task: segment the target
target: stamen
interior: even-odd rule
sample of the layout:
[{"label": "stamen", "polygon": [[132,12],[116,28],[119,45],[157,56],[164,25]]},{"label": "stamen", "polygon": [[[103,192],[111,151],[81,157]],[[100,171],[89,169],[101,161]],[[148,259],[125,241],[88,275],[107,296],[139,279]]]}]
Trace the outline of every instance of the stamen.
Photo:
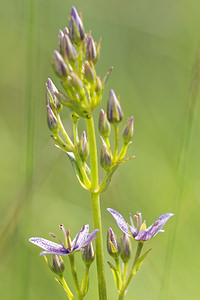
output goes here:
[{"label": "stamen", "polygon": [[67,249],[64,245],[63,243],[54,233],[50,232],[49,235],[54,238],[56,238],[61,245],[66,249]]},{"label": "stamen", "polygon": [[72,249],[71,245],[70,232],[68,229],[66,232],[66,237],[67,247],[70,252]]}]

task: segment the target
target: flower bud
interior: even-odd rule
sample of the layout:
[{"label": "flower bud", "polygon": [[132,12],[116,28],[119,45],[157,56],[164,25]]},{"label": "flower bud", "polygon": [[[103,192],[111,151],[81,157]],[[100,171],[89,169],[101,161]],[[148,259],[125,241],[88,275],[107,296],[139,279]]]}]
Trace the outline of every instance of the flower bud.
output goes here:
[{"label": "flower bud", "polygon": [[76,91],[81,92],[83,88],[83,84],[81,80],[77,74],[73,71],[70,73],[70,78],[69,80],[70,84],[74,87]]},{"label": "flower bud", "polygon": [[58,112],[59,111],[62,109],[62,106],[55,94],[56,93],[58,93],[58,91],[56,87],[53,83],[49,77],[47,80],[46,88],[47,86],[47,99],[46,97],[47,101],[46,100],[47,104],[47,105],[51,105],[52,101],[55,106]]},{"label": "flower bud", "polygon": [[84,39],[85,33],[82,21],[75,7],[72,7],[69,23],[69,34],[71,41],[72,41],[78,44],[79,43]]},{"label": "flower bud", "polygon": [[101,150],[100,163],[103,168],[107,171],[109,170],[112,165],[112,159],[110,154],[104,141],[103,142],[102,148]]},{"label": "flower bud", "polygon": [[90,35],[87,36],[86,47],[86,59],[89,61],[93,61],[91,62],[95,63],[97,59],[97,53],[96,46],[94,42],[93,37]]},{"label": "flower bud", "polygon": [[89,153],[89,147],[88,142],[87,140],[85,131],[83,131],[82,136],[81,136],[78,148],[79,154],[82,161],[85,162],[87,160]]},{"label": "flower bud", "polygon": [[57,133],[59,129],[57,119],[50,106],[51,105],[47,105],[47,121],[49,129],[54,133]]},{"label": "flower bud", "polygon": [[99,131],[103,138],[107,138],[110,134],[110,125],[107,119],[107,116],[106,111],[105,113],[103,109],[101,109],[99,119]]},{"label": "flower bud", "polygon": [[120,248],[117,238],[116,234],[113,232],[112,228],[109,227],[109,230],[107,232],[107,250],[110,255],[115,258],[120,254]]},{"label": "flower bud", "polygon": [[61,277],[63,274],[65,268],[63,260],[61,256],[55,255],[51,255],[51,262],[50,267],[52,271],[53,272],[59,276]]},{"label": "flower bud", "polygon": [[123,113],[119,102],[114,92],[114,90],[110,90],[110,93],[107,105],[107,117],[110,123],[118,123],[122,120],[123,116]]},{"label": "flower bud", "polygon": [[93,84],[94,83],[96,78],[96,74],[95,69],[91,67],[90,63],[87,61],[85,61],[84,65],[84,69],[85,79],[89,82]]},{"label": "flower bud", "polygon": [[69,72],[69,68],[65,62],[61,54],[56,50],[55,49],[54,54],[52,60],[52,65],[54,69],[54,70],[59,77],[65,77],[67,76]]},{"label": "flower bud", "polygon": [[130,239],[124,232],[123,237],[122,235],[120,239],[121,243],[121,257],[124,263],[128,262],[129,258],[130,260],[131,254],[131,246]]},{"label": "flower bud", "polygon": [[63,46],[63,50],[65,59],[70,62],[74,62],[76,60],[77,56],[77,52],[72,43],[70,40],[70,39],[68,35],[64,35]]},{"label": "flower bud", "polygon": [[132,115],[127,121],[126,125],[123,131],[123,134],[122,135],[124,143],[127,144],[130,142],[131,142],[132,139],[134,134],[134,128],[133,123],[134,119]]},{"label": "flower bud", "polygon": [[61,55],[63,55],[63,44],[64,34],[62,30],[59,30],[58,39],[59,50]]},{"label": "flower bud", "polygon": [[89,243],[85,248],[84,246],[83,255],[82,253],[82,258],[85,264],[87,265],[91,265],[95,258],[94,250],[92,244],[93,243]]},{"label": "flower bud", "polygon": [[95,90],[97,95],[101,95],[103,89],[101,80],[97,75],[96,79]]}]

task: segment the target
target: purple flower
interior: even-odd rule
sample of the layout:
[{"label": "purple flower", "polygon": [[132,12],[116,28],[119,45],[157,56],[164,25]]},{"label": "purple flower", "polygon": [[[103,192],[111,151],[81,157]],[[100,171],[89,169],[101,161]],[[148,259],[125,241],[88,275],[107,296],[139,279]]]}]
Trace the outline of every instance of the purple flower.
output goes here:
[{"label": "purple flower", "polygon": [[33,237],[29,239],[30,242],[41,248],[45,250],[40,253],[40,255],[52,254],[59,255],[68,255],[74,252],[79,250],[83,250],[90,242],[96,238],[95,236],[99,230],[98,228],[90,233],[89,232],[89,225],[87,224],[88,225],[83,225],[79,232],[76,235],[72,242],[70,240],[69,234],[69,230],[65,231],[64,225],[59,226],[62,231],[63,231],[65,239],[67,245],[65,246],[54,234],[50,233],[51,236],[56,238],[59,242],[59,244],[53,242],[39,237]]},{"label": "purple flower", "polygon": [[164,231],[162,229],[165,224],[173,215],[172,213],[167,213],[163,214],[156,219],[153,223],[153,224],[146,228],[146,221],[142,222],[142,216],[140,212],[137,212],[135,216],[134,214],[134,219],[136,226],[135,226],[132,218],[130,214],[130,218],[131,224],[130,226],[124,219],[121,214],[113,209],[107,207],[108,213],[109,211],[114,218],[118,226],[123,232],[129,236],[133,235],[132,236],[135,240],[140,241],[147,241],[149,240],[158,233]]}]

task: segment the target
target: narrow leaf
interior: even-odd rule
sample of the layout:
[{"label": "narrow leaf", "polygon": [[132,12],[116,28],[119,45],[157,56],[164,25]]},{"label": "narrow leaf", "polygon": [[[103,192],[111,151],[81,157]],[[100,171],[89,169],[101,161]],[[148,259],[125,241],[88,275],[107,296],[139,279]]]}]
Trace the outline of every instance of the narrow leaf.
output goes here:
[{"label": "narrow leaf", "polygon": [[119,273],[115,267],[116,266],[113,266],[109,261],[108,263],[109,265],[112,273],[115,285],[119,292],[121,290],[122,286],[122,280]]},{"label": "narrow leaf", "polygon": [[132,274],[135,275],[141,266],[144,260],[147,255],[152,249],[151,248],[145,252],[146,253],[142,255],[137,261],[134,268],[133,269]]}]

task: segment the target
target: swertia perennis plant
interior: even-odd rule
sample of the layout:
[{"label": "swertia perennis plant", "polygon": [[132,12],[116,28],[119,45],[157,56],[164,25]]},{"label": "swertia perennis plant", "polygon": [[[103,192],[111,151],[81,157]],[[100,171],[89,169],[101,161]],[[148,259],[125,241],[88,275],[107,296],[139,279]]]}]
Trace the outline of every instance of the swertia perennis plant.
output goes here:
[{"label": "swertia perennis plant", "polygon": [[[105,84],[112,70],[112,66],[103,78],[98,77],[95,66],[100,57],[101,38],[97,44],[90,33],[85,33],[82,17],[73,6],[69,18],[69,27],[59,31],[58,39],[59,49],[54,51],[52,63],[54,69],[61,82],[62,93],[49,78],[46,85],[47,91],[47,124],[52,133],[51,136],[57,147],[65,152],[70,160],[80,185],[90,192],[95,229],[89,234],[89,225],[83,225],[73,240],[70,239],[70,233],[63,225],[59,226],[64,234],[64,242],[60,241],[54,234],[50,233],[51,237],[56,238],[60,244],[38,237],[32,237],[29,241],[44,250],[40,254],[44,256],[46,262],[52,271],[57,275],[56,279],[65,290],[68,300],[83,299],[88,292],[89,284],[89,273],[91,265],[95,258],[92,242],[96,238],[96,256],[99,300],[107,300],[104,264],[100,201],[100,194],[107,188],[114,173],[121,164],[135,157],[125,158],[127,151],[132,142],[134,132],[133,125],[134,120],[132,116],[128,118],[122,133],[123,145],[119,150],[119,124],[123,118],[123,114],[119,99],[113,90],[110,91],[107,106],[107,113],[101,108],[98,124],[98,128],[102,142],[102,147],[100,153],[100,164],[106,173],[99,183],[98,164],[98,155],[96,143],[96,135],[93,117],[93,111],[100,104]],[[145,258],[151,249],[141,254],[143,244],[160,232],[167,221],[173,214],[167,213],[162,215],[150,226],[146,229],[146,221],[142,222],[142,214],[138,211],[129,225],[119,213],[113,209],[108,209],[120,228],[123,232],[120,242],[111,227],[107,233],[107,250],[114,260],[114,264],[108,263],[113,274],[114,282],[119,294],[119,299],[124,299],[129,284],[132,278],[137,272]],[[64,277],[64,262],[61,256],[68,256],[75,287],[76,295],[73,294]],[[66,108],[70,110],[73,130],[73,137],[69,136],[61,121],[60,112]],[[80,285],[75,263],[74,254],[82,250],[82,258],[85,265],[85,273]],[[129,268],[129,264],[132,260],[131,239],[137,241],[137,251]],[[86,130],[79,135],[78,124],[81,118],[85,119]],[[114,132],[114,146],[112,150],[109,138],[112,128]],[[50,254],[50,260],[45,256]],[[122,259],[122,265],[119,264]]]}]

